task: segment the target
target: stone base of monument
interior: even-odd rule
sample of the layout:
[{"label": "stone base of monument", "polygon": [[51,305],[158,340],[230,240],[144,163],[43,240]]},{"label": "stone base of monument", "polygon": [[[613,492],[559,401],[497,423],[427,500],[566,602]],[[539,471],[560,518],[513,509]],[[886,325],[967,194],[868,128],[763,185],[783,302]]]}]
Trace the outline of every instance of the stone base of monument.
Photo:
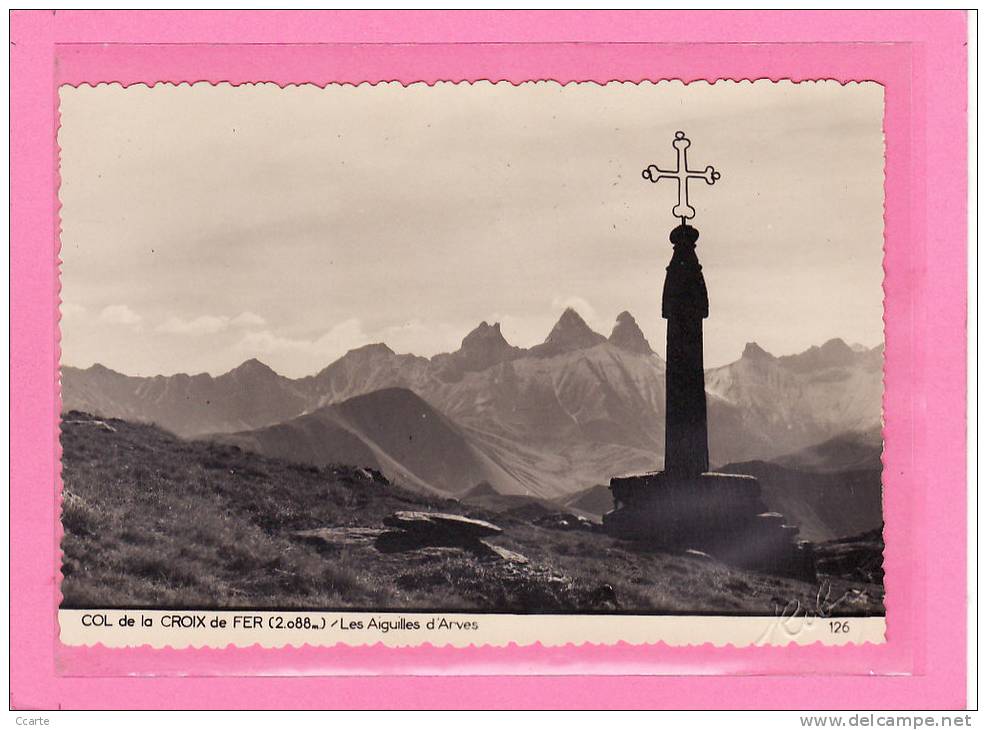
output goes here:
[{"label": "stone base of monument", "polygon": [[676,550],[697,549],[727,564],[745,569],[815,581],[816,575],[811,545],[798,540],[798,527],[786,524],[782,515],[768,511],[760,496],[760,486],[756,478],[744,475],[706,473],[688,479],[656,472],[647,474],[613,478],[609,484],[616,508],[605,515],[603,521],[606,532],[614,537],[645,542],[658,547]]}]

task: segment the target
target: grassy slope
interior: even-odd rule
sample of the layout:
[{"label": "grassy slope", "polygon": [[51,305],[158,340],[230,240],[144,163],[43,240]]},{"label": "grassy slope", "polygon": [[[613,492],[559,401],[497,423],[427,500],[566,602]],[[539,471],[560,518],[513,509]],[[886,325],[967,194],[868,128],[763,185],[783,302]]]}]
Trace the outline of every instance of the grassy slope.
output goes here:
[{"label": "grassy slope", "polygon": [[[259,457],[234,447],[181,440],[155,427],[112,420],[105,426],[73,412],[62,428],[65,536],[62,592],[65,606],[252,607],[463,609],[519,611],[610,610],[668,612],[773,613],[793,599],[814,610],[818,586],[731,569],[702,559],[641,550],[597,533],[556,531],[454,502],[425,497],[379,482],[354,467],[310,467]],[[529,557],[529,567],[481,560],[460,551],[435,549],[386,555],[368,546],[321,547],[292,537],[293,531],[332,526],[380,526],[382,518],[399,509],[437,509],[491,519],[506,530],[495,542]],[[880,612],[880,586],[837,582],[832,595],[842,595],[848,586],[866,592],[866,597],[843,603],[835,614]],[[618,600],[614,605],[599,588],[611,584]]]}]

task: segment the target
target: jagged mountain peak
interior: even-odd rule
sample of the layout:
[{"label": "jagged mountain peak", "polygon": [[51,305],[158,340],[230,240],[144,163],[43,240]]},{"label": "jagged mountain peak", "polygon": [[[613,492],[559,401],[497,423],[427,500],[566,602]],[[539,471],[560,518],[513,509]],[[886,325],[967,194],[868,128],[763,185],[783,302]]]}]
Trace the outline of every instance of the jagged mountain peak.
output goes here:
[{"label": "jagged mountain peak", "polygon": [[462,341],[460,350],[467,350],[479,347],[505,349],[511,347],[502,334],[500,322],[495,322],[492,325],[483,320],[479,325],[466,335]]},{"label": "jagged mountain peak", "polygon": [[583,318],[572,307],[565,309],[546,339],[544,344],[551,344],[567,349],[590,347],[605,341],[604,337],[590,328]]},{"label": "jagged mountain peak", "polygon": [[451,382],[460,379],[464,373],[472,371],[481,371],[503,362],[511,360],[522,355],[524,351],[509,344],[503,336],[499,323],[489,324],[485,320],[463,338],[460,348],[451,354],[444,353],[431,357],[431,364],[443,381]]},{"label": "jagged mountain peak", "polygon": [[468,370],[480,370],[506,360],[512,359],[520,354],[521,350],[509,344],[502,334],[500,323],[489,324],[484,320],[463,339],[459,350],[453,355],[462,367]]},{"label": "jagged mountain peak", "polygon": [[756,342],[747,342],[741,357],[744,359],[753,360],[775,360],[774,356],[765,350]]},{"label": "jagged mountain peak", "polygon": [[584,319],[577,311],[574,307],[568,306],[563,311],[556,326],[561,323],[576,323],[588,327]]},{"label": "jagged mountain peak", "polygon": [[623,311],[618,316],[614,327],[609,338],[609,342],[616,346],[629,351],[644,354],[652,354],[653,350],[633,316],[627,311]]}]

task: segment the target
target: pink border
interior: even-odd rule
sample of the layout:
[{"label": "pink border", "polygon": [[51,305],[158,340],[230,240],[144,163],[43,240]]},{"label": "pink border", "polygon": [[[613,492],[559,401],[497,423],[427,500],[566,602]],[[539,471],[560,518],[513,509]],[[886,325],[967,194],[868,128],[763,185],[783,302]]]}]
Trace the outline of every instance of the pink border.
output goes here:
[{"label": "pink border", "polygon": [[[965,394],[966,344],[966,18],[961,12],[193,12],[27,12],[11,14],[11,705],[17,709],[67,707],[370,707],[961,708],[964,701],[966,594]],[[56,601],[56,429],[55,246],[54,92],[58,83],[271,80],[279,83],[553,78],[561,81],[660,78],[764,78],[878,80],[885,86],[887,150],[886,251],[886,520],[889,624],[887,645],[838,648],[595,647],[591,646],[389,650],[382,647],[278,650],[244,649],[181,651],[82,649],[61,647],[51,618]],[[232,674],[417,674],[409,676],[228,677]],[[928,190],[936,191],[936,219],[927,221]],[[333,45],[167,45],[176,43]],[[196,677],[132,677],[162,672]],[[927,78],[935,79],[935,97],[926,96]],[[926,138],[951,142],[927,147]]]}]

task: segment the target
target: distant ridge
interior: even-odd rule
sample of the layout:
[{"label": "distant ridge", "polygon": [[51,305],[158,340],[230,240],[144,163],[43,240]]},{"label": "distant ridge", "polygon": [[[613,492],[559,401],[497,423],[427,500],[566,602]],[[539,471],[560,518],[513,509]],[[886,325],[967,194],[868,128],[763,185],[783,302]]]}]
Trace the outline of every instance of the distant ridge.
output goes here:
[{"label": "distant ridge", "polygon": [[[183,437],[247,433],[285,424],[361,396],[394,389],[409,391],[452,425],[484,466],[479,470],[459,469],[457,479],[438,478],[424,467],[405,464],[413,455],[399,456],[366,433],[330,418],[319,442],[304,441],[306,430],[297,424],[290,427],[306,460],[350,453],[383,470],[388,457],[408,470],[411,479],[456,496],[486,480],[500,493],[552,499],[607,482],[615,474],[661,467],[664,436],[664,360],[653,351],[630,312],[620,312],[608,338],[594,331],[574,309],[564,310],[543,343],[526,350],[507,341],[498,322],[483,322],[466,334],[458,350],[429,358],[395,352],[383,342],[351,350],[315,375],[294,379],[283,377],[255,358],[217,377],[208,374],[130,377],[97,364],[87,369],[61,368],[63,408],[157,424]],[[769,459],[799,452],[849,432],[865,432],[880,426],[884,349],[856,350],[838,339],[795,355],[776,357],[752,341],[736,362],[706,372],[712,464]],[[287,442],[278,447],[287,455]]]},{"label": "distant ridge", "polygon": [[[881,420],[883,385],[883,364],[882,347],[856,353],[843,340],[835,339],[796,355],[776,357],[754,343],[748,343],[740,359],[728,365],[706,371],[710,429],[711,458],[714,463],[776,457],[811,446],[848,431],[864,431],[877,427]],[[747,442],[745,449],[724,448],[725,444]]]},{"label": "distant ridge", "polygon": [[829,340],[821,346],[814,346],[801,353],[778,358],[779,363],[797,372],[809,372],[830,367],[842,367],[850,365],[856,361],[862,353],[856,351],[839,338]]}]

